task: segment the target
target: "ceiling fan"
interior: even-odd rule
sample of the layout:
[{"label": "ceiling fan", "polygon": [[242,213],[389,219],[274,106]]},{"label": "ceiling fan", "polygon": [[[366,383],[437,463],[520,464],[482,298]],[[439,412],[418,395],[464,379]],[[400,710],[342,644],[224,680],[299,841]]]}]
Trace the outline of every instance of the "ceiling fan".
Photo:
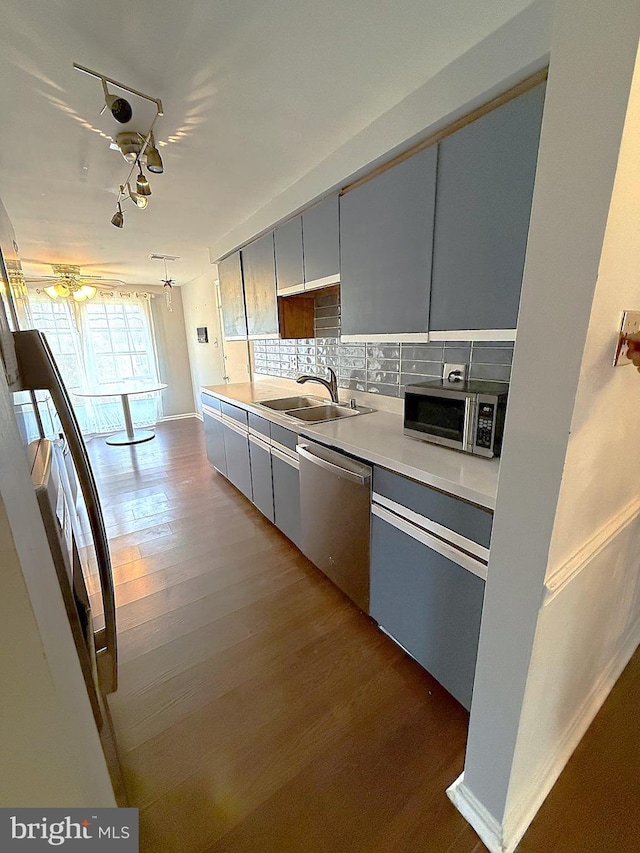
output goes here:
[{"label": "ceiling fan", "polygon": [[31,277],[18,273],[24,283],[31,283],[42,284],[44,292],[52,299],[65,298],[71,298],[79,302],[93,298],[100,289],[110,289],[114,286],[107,283],[110,282],[124,284],[118,279],[107,279],[100,276],[87,275],[81,274],[79,265],[70,264],[52,264],[53,275]]}]

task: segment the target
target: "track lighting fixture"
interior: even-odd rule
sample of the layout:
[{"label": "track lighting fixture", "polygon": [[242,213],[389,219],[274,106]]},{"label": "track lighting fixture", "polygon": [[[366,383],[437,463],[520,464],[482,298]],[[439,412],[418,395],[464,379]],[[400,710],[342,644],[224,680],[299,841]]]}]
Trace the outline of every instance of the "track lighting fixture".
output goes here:
[{"label": "track lighting fixture", "polygon": [[151,189],[148,180],[140,169],[140,171],[136,180],[136,192],[141,196],[147,197],[151,195]]},{"label": "track lighting fixture", "polygon": [[117,203],[117,210],[111,219],[111,223],[118,228],[122,228],[124,223],[124,218],[121,206],[119,200]]},{"label": "track lighting fixture", "polygon": [[110,94],[107,88],[106,78],[102,78],[102,82],[105,99],[105,104],[102,113],[107,107],[118,122],[123,124],[127,123],[131,120],[133,113],[132,107],[126,99]]},{"label": "track lighting fixture", "polygon": [[[125,98],[115,96],[109,92],[107,84],[142,98],[155,104],[156,114],[146,134],[135,131],[123,131],[115,136],[115,145],[132,166],[125,181],[120,187],[116,203],[117,209],[110,221],[116,228],[123,228],[124,218],[120,200],[128,197],[141,209],[146,208],[151,191],[149,182],[142,170],[144,165],[150,173],[162,174],[164,170],[162,159],[154,141],[153,130],[158,117],[163,116],[163,108],[161,100],[150,96],[81,65],[74,63],[75,69],[101,80],[105,102],[102,112],[108,108],[115,119],[122,124],[129,122],[134,114],[131,105]],[[131,189],[130,182],[136,166],[138,170],[135,193]]]}]

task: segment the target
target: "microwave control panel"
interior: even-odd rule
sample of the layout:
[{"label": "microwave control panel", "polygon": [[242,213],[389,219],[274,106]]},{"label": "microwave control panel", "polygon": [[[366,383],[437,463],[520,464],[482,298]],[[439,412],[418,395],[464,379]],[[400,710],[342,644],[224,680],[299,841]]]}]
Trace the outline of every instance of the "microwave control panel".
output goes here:
[{"label": "microwave control panel", "polygon": [[478,404],[478,412],[476,436],[475,444],[480,447],[490,449],[492,446],[492,438],[495,415],[495,405],[483,402]]}]

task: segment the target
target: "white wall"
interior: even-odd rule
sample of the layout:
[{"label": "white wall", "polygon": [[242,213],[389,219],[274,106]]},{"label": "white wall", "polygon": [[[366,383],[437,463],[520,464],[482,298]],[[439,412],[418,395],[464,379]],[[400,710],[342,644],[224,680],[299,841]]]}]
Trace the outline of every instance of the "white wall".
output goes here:
[{"label": "white wall", "polygon": [[[615,419],[634,379],[627,369],[609,367],[619,310],[630,292],[618,295],[616,280],[625,275],[623,256],[632,233],[629,226],[606,235],[617,260],[602,249],[640,31],[640,5],[634,0],[558,0],[516,345],[464,776],[451,795],[492,850],[512,850],[563,765],[597,699],[602,701],[628,648],[632,617],[620,597],[637,587],[628,557],[637,532],[630,526],[606,552],[575,555],[605,520],[625,506],[638,471],[637,461],[629,467],[622,448],[633,434],[631,425],[614,429],[614,447],[610,446],[607,421]],[[556,560],[585,557],[585,569],[542,608],[549,557]],[[606,621],[608,632],[594,653],[594,639],[584,628],[600,629]],[[630,198],[613,202],[622,222],[629,211]],[[607,471],[602,497],[612,503],[598,506],[598,477]],[[600,412],[602,389],[612,410]],[[594,465],[585,479],[584,453]],[[617,477],[625,483],[618,490],[612,485]]]},{"label": "white wall", "polygon": [[27,462],[19,437],[3,370],[0,366],[0,567],[0,683],[2,687],[0,706],[0,752],[2,759],[0,778],[0,806],[115,807],[113,793],[46,538],[30,479]]},{"label": "white wall", "polygon": [[[184,311],[186,337],[190,366],[192,387],[197,412],[201,413],[200,388],[204,385],[223,384],[224,378],[223,345],[216,299],[215,282],[217,275],[217,268],[214,264],[209,272],[180,287]],[[203,326],[208,328],[208,344],[198,343],[196,329]]]},{"label": "white wall", "polygon": [[546,65],[550,47],[554,0],[535,0],[529,6],[445,68],[338,148],[301,178],[293,183],[243,223],[239,224],[210,248],[211,259],[215,261],[281,220],[332,190],[342,187],[374,166],[456,120]]}]

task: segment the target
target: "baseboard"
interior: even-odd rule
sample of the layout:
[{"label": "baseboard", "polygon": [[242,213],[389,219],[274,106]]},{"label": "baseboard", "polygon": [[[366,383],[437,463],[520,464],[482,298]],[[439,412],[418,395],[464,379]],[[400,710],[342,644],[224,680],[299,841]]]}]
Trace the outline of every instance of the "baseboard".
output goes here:
[{"label": "baseboard", "polygon": [[566,731],[556,750],[542,769],[531,782],[529,789],[533,794],[533,798],[522,799],[509,810],[502,826],[464,783],[464,772],[446,791],[449,798],[492,853],[513,853],[578,745],[586,733],[627,664],[640,644],[640,619],[627,633],[620,646],[618,653],[596,682]]},{"label": "baseboard", "polygon": [[187,413],[170,416],[165,416],[159,419],[158,423],[179,420],[183,419],[196,418],[202,420],[202,416],[200,416],[196,411],[191,413]]},{"label": "baseboard", "polygon": [[502,844],[502,827],[496,819],[464,784],[464,771],[446,791],[448,797],[462,815],[472,827],[491,853],[507,853],[507,849]]},{"label": "baseboard", "polygon": [[566,731],[555,751],[541,770],[532,780],[529,789],[533,794],[532,798],[522,799],[507,811],[503,831],[510,843],[504,850],[511,851],[520,841],[580,742],[613,688],[615,684],[640,644],[640,618],[627,632],[620,645],[616,655],[594,684]]}]

